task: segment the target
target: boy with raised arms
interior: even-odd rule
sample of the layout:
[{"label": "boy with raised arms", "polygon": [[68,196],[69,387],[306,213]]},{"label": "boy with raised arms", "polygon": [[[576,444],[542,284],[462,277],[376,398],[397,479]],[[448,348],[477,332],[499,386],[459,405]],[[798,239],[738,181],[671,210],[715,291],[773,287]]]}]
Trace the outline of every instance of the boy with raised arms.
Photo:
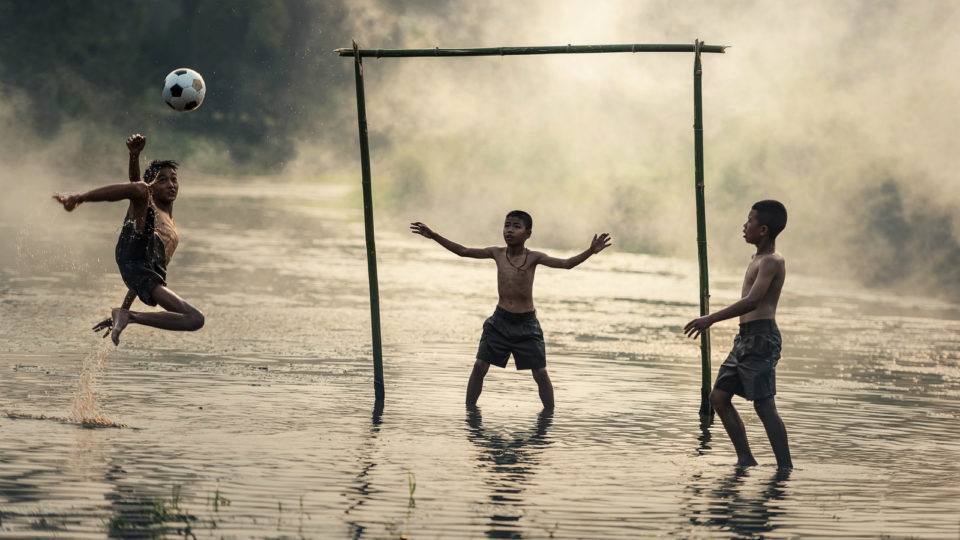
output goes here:
[{"label": "boy with raised arms", "polygon": [[[119,336],[128,323],[136,323],[168,330],[191,331],[201,328],[204,323],[203,314],[167,287],[165,271],[179,243],[178,231],[172,216],[173,204],[177,197],[179,188],[177,173],[178,164],[174,161],[153,161],[144,173],[143,180],[139,180],[139,154],[145,145],[146,139],[138,134],[128,138],[130,182],[105,186],[80,194],[56,194],[52,196],[69,212],[86,202],[112,202],[128,200],[129,205],[115,250],[115,257],[123,280],[129,291],[122,307],[112,309],[111,318],[94,326],[95,330],[110,329],[112,342],[119,345]],[[158,312],[135,312],[128,309],[136,297],[146,304],[153,306],[159,305],[166,311]]]},{"label": "boy with raised arms", "polygon": [[467,388],[466,403],[468,407],[475,407],[482,389],[483,380],[491,364],[505,368],[509,357],[512,353],[518,371],[530,369],[539,389],[539,395],[545,409],[552,409],[554,405],[553,388],[546,369],[546,360],[543,334],[536,316],[532,293],[535,270],[538,265],[556,268],[571,269],[610,245],[609,233],[594,235],[589,247],[578,255],[565,259],[555,258],[541,252],[530,250],[524,246],[532,231],[532,217],[524,211],[514,210],[506,215],[503,229],[504,247],[469,248],[442,237],[421,222],[413,222],[410,227],[412,232],[434,240],[445,248],[459,256],[480,259],[493,259],[497,266],[499,300],[494,314],[485,321],[476,358]]}]

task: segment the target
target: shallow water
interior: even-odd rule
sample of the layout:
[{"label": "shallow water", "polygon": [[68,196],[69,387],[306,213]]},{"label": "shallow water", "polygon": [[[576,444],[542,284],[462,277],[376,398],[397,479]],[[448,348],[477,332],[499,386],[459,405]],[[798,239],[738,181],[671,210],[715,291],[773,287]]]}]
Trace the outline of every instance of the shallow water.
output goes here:
[{"label": "shallow water", "polygon": [[[96,428],[71,421],[84,361],[101,350],[102,341],[88,329],[124,297],[111,255],[123,208],[102,205],[71,214],[41,207],[47,226],[29,229],[1,220],[0,291],[0,432],[0,537],[137,537],[194,535],[198,538],[406,538],[891,537],[957,538],[960,534],[960,305],[887,295],[794,275],[789,276],[778,320],[785,338],[776,396],[798,469],[779,476],[761,425],[747,402],[736,400],[760,466],[737,472],[733,450],[719,422],[702,429],[698,419],[700,374],[697,343],[683,339],[680,329],[697,311],[696,263],[609,251],[570,272],[539,269],[536,296],[559,407],[544,416],[530,374],[492,368],[476,413],[468,413],[461,404],[481,324],[495,305],[495,274],[490,261],[461,260],[427,240],[406,233],[406,220],[380,219],[377,233],[387,401],[383,410],[374,410],[363,228],[353,189],[336,185],[208,184],[185,187],[176,212],[182,243],[169,275],[172,289],[205,312],[208,324],[198,333],[172,334],[131,325],[97,377],[97,413],[122,428]],[[736,299],[741,275],[713,270],[713,302],[719,306]],[[735,324],[728,322],[713,328],[714,372],[734,337]]]}]

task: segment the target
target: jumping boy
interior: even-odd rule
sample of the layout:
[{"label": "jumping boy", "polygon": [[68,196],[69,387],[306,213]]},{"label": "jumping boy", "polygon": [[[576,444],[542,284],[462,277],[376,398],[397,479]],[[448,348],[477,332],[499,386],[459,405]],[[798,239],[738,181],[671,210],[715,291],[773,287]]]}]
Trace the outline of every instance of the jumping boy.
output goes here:
[{"label": "jumping boy", "polygon": [[739,331],[729,356],[721,366],[709,400],[719,416],[735,448],[738,457],[737,466],[745,467],[757,464],[749,448],[743,423],[731,401],[732,395],[736,394],[754,402],[754,407],[763,424],[777,461],[778,470],[791,470],[792,465],[785,428],[775,406],[775,369],[781,353],[781,336],[775,321],[776,309],[785,278],[785,259],[775,248],[775,238],[786,227],[787,215],[785,207],[779,201],[765,200],[754,204],[743,227],[743,235],[747,243],[756,245],[756,252],[748,266],[742,287],[742,298],[724,309],[689,322],[683,329],[687,336],[695,338],[716,322],[740,316]]},{"label": "jumping boy", "polygon": [[[129,291],[122,307],[112,309],[111,321],[98,324],[94,329],[111,328],[111,340],[119,345],[119,336],[128,323],[136,323],[163,329],[183,331],[199,330],[204,324],[203,314],[166,287],[166,269],[178,245],[178,231],[172,216],[173,205],[178,193],[177,163],[173,161],[152,161],[144,173],[143,181],[139,180],[139,154],[145,144],[145,137],[134,135],[126,140],[130,154],[129,183],[109,185],[80,194],[52,195],[68,212],[85,202],[111,202],[126,200],[130,202],[117,244],[115,254],[121,276]],[[164,307],[165,312],[135,312],[128,309],[136,296],[147,305]]]},{"label": "jumping boy", "polygon": [[[129,155],[128,166],[128,178],[130,182],[138,182],[141,180],[140,175],[140,168],[139,157],[146,144],[146,138],[140,134],[134,134],[127,138],[126,143]],[[104,338],[112,333],[113,327],[113,317],[109,316],[98,323],[92,328],[95,333],[105,329]],[[137,297],[137,293],[133,289],[129,289],[122,303],[121,308],[128,310]],[[128,206],[128,215],[132,211],[133,201]],[[150,180],[144,178],[145,183]]]},{"label": "jumping boy", "polygon": [[506,247],[468,248],[442,237],[420,222],[413,222],[410,227],[412,232],[434,240],[448,250],[462,257],[495,260],[497,267],[499,301],[494,313],[484,323],[476,360],[467,386],[466,403],[468,407],[475,407],[482,389],[483,380],[491,364],[505,368],[509,357],[512,353],[518,370],[530,369],[539,389],[539,395],[545,409],[554,409],[553,388],[546,369],[546,358],[543,334],[536,316],[532,294],[535,269],[539,265],[555,268],[571,269],[610,245],[609,233],[595,235],[588,249],[568,259],[560,259],[526,248],[525,243],[532,233],[532,218],[528,213],[514,209],[506,215],[503,231]]}]

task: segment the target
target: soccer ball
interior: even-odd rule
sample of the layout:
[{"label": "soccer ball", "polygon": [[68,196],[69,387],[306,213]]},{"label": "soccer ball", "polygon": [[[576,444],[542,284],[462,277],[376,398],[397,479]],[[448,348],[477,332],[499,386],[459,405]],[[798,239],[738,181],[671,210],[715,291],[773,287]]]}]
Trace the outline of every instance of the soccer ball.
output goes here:
[{"label": "soccer ball", "polygon": [[169,73],[165,79],[162,95],[165,102],[172,108],[178,111],[190,111],[199,107],[202,103],[205,95],[206,87],[203,79],[200,74],[190,68],[179,68]]}]

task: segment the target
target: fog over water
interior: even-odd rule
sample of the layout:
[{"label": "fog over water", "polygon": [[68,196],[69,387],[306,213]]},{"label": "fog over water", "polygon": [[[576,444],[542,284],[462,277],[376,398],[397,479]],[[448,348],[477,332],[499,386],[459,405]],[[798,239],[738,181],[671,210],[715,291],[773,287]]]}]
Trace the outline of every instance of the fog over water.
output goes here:
[{"label": "fog over water", "polygon": [[[960,293],[959,186],[952,159],[958,147],[951,131],[960,118],[954,99],[960,90],[955,69],[960,11],[953,2],[664,2],[412,2],[399,6],[391,2],[359,1],[315,10],[327,16],[299,17],[290,3],[288,16],[271,19],[277,31],[313,33],[310,51],[322,68],[294,86],[276,89],[322,105],[303,114],[310,127],[291,124],[286,136],[298,152],[280,171],[278,179],[358,181],[359,171],[351,58],[333,58],[332,48],[349,46],[351,36],[370,48],[461,47],[619,43],[691,43],[695,38],[731,47],[726,54],[704,55],[704,112],[708,237],[712,264],[737,267],[745,260],[739,230],[751,203],[762,198],[780,198],[791,214],[781,245],[794,270],[851,278],[869,285],[956,299]],[[467,242],[493,243],[503,211],[523,207],[535,217],[534,245],[579,248],[595,231],[610,230],[619,250],[695,257],[691,54],[666,53],[467,58],[369,59],[364,63],[378,218],[391,229],[414,217]],[[65,122],[56,133],[38,137],[20,114],[31,106],[30,93],[8,80],[2,106],[4,215],[28,219],[39,196],[56,188],[79,189],[123,177],[125,133],[142,130],[150,139],[145,157],[179,157],[188,173],[216,172],[240,180],[256,167],[231,163],[230,152],[215,135],[197,139],[193,133],[238,87],[216,88],[217,75],[211,72],[209,104],[172,122],[156,94],[142,97],[157,104],[143,120],[100,123],[95,109]],[[190,137],[192,152],[170,156],[178,137]],[[31,219],[31,232],[43,226],[43,220]]]},{"label": "fog over water", "polygon": [[[916,286],[933,293],[942,285],[956,298],[960,188],[952,158],[958,147],[951,133],[960,118],[954,99],[960,87],[952,66],[957,60],[959,9],[950,2],[714,2],[498,3],[396,13],[385,3],[351,4],[352,34],[370,48],[613,43],[687,43],[697,36],[710,44],[731,45],[727,54],[704,56],[704,108],[708,233],[712,258],[724,264],[741,264],[739,228],[752,201],[774,197],[786,203],[791,219],[781,243],[794,269],[852,274],[871,285]],[[694,235],[691,54],[615,54],[500,58],[367,60],[368,111],[379,191],[416,210],[429,200],[435,207],[425,214],[465,234],[490,228],[503,207],[526,207],[542,220],[535,238],[549,244],[580,245],[583,230],[612,229],[621,249],[670,254],[695,254]]]}]

